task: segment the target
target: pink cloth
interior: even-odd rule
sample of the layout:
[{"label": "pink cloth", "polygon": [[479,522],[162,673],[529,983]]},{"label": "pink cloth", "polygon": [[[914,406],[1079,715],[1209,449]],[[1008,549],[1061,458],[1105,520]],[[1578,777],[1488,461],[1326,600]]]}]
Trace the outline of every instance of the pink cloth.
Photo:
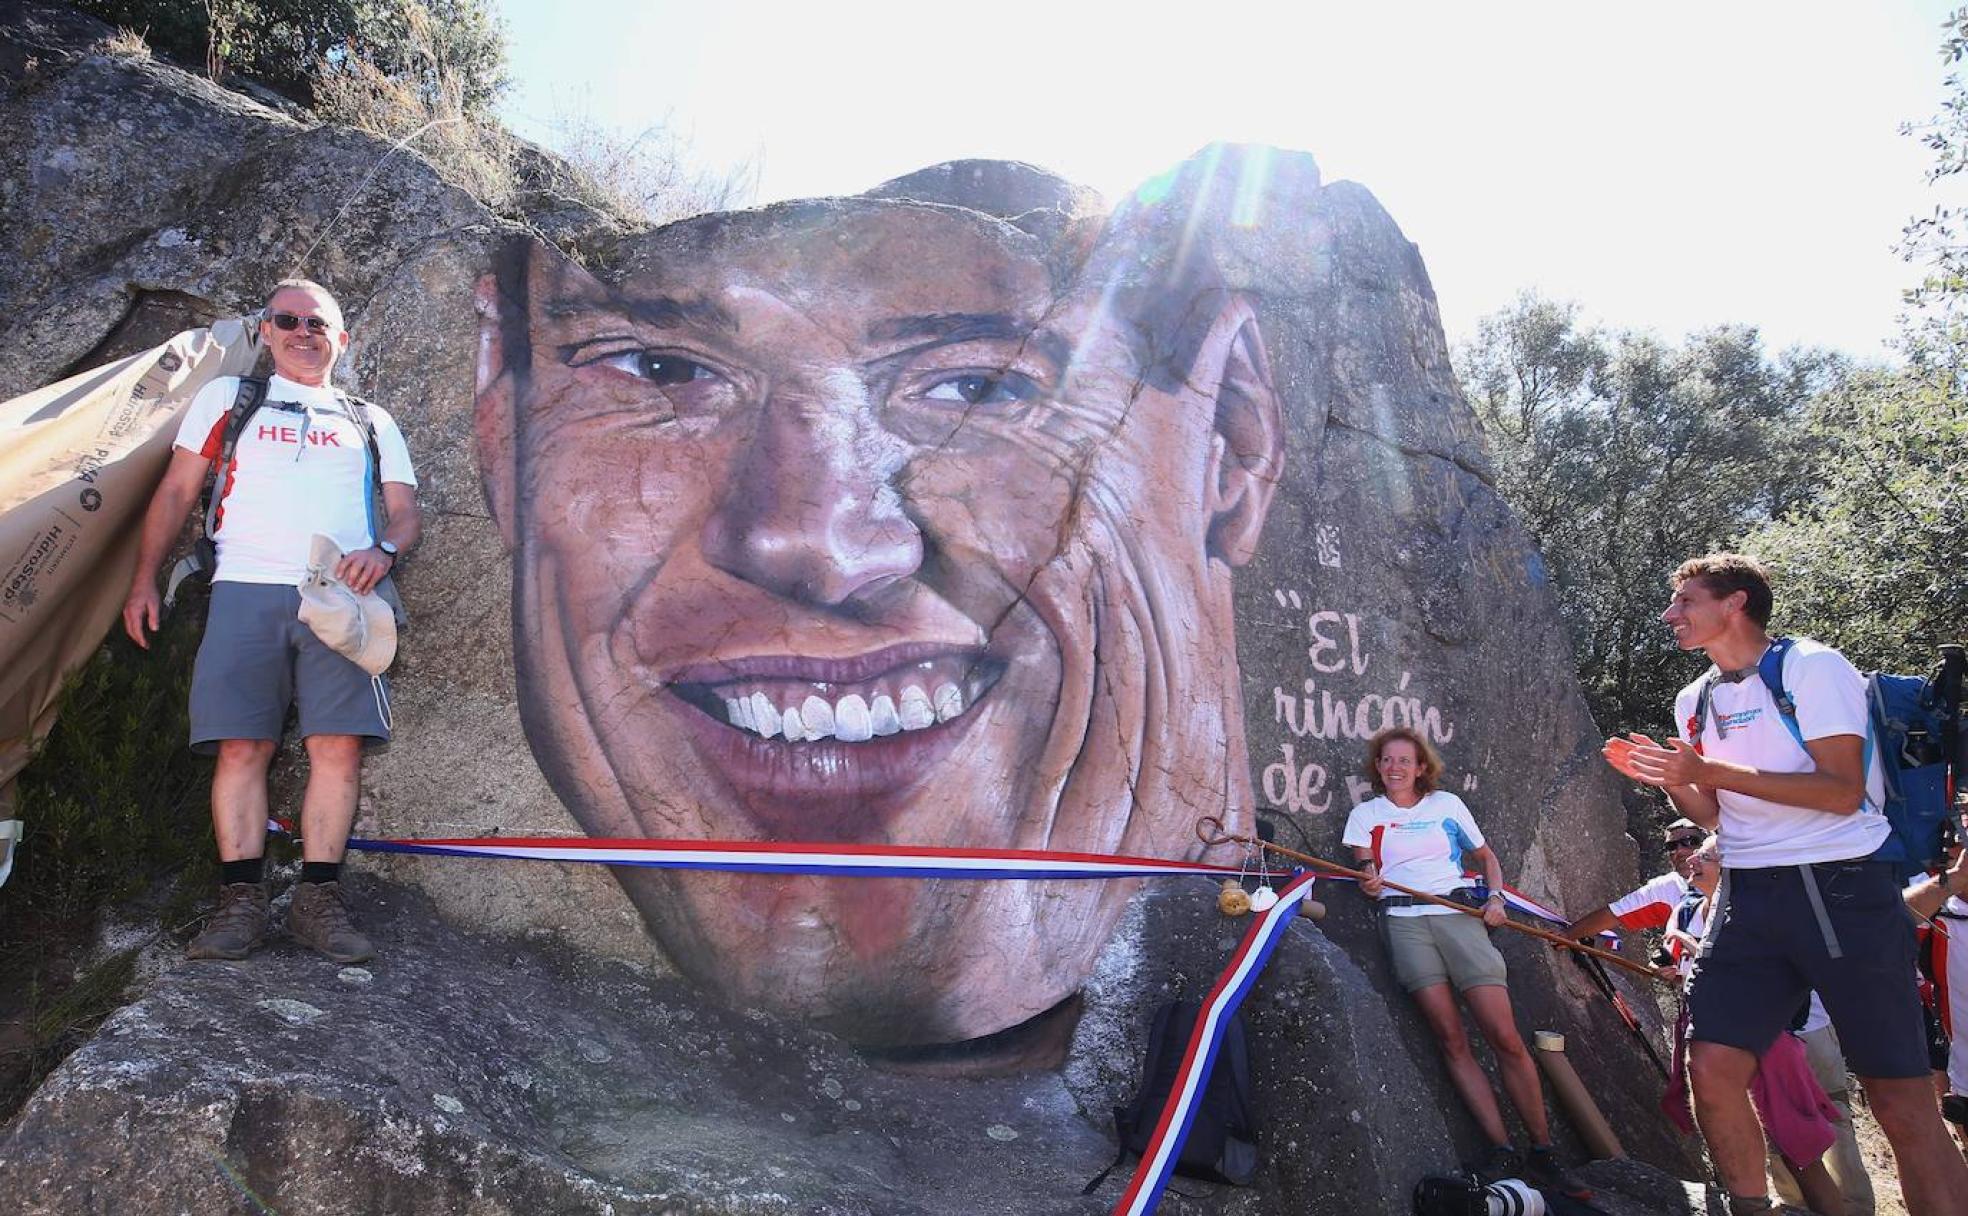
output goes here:
[{"label": "pink cloth", "polygon": [[[1836,1140],[1835,1122],[1843,1118],[1839,1110],[1832,1104],[1809,1067],[1808,1055],[1801,1039],[1784,1031],[1758,1061],[1758,1069],[1751,1082],[1750,1095],[1770,1141],[1794,1173],[1823,1156]],[[1685,1065],[1687,1013],[1683,1011],[1676,1032],[1676,1050],[1667,1088],[1659,1103],[1664,1114],[1685,1134],[1697,1133]]]}]

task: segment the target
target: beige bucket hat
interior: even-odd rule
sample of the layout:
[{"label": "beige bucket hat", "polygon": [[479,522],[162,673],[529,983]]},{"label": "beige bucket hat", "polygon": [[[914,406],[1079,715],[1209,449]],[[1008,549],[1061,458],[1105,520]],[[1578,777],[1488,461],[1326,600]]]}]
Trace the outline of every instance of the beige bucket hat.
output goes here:
[{"label": "beige bucket hat", "polygon": [[380,676],[392,663],[397,646],[396,617],[389,603],[374,592],[358,594],[334,574],[344,554],[330,537],[315,533],[311,541],[307,576],[300,586],[299,618],[328,646],[352,660],[372,676]]}]

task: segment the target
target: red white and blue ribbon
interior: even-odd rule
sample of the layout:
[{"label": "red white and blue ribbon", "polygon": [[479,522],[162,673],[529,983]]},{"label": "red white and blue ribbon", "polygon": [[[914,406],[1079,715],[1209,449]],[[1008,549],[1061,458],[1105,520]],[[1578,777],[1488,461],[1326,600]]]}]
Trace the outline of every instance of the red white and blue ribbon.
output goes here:
[{"label": "red white and blue ribbon", "polygon": [[877,844],[495,836],[470,838],[349,839],[348,848],[369,852],[583,863],[689,870],[854,877],[904,877],[954,879],[1109,879],[1190,875],[1238,877],[1240,867],[1170,859],[1048,850],[990,849]]},{"label": "red white and blue ribbon", "polygon": [[[1047,850],[951,848],[931,846],[565,837],[488,837],[465,838],[349,839],[348,848],[369,852],[565,862],[660,868],[851,877],[910,877],[940,879],[1110,879],[1176,876],[1249,877],[1250,867],[1133,856]],[[1114,1210],[1115,1216],[1144,1216],[1156,1209],[1192,1124],[1231,1017],[1251,989],[1315,882],[1314,874],[1300,870],[1279,893],[1278,903],[1256,916],[1240,946],[1212,990],[1194,1027],[1178,1077],[1129,1187]],[[1518,910],[1556,924],[1568,923],[1563,915],[1506,886],[1506,902]],[[291,825],[274,819],[269,828],[291,833]]]},{"label": "red white and blue ribbon", "polygon": [[1177,1162],[1228,1027],[1230,1019],[1248,993],[1315,882],[1315,876],[1308,872],[1295,876],[1280,892],[1277,904],[1255,917],[1240,946],[1202,1005],[1171,1092],[1131,1182],[1113,1211],[1114,1216],[1142,1216],[1155,1210]]},{"label": "red white and blue ribbon", "polygon": [[[1556,909],[1544,905],[1506,884],[1501,891],[1508,906],[1528,915],[1560,927],[1570,923],[1569,918]],[[1607,930],[1599,936],[1617,941],[1617,934]],[[1478,890],[1488,891],[1487,884],[1481,882],[1476,874],[1467,877],[1478,878]]]},{"label": "red white and blue ribbon", "polygon": [[[1509,907],[1532,917],[1560,927],[1570,923],[1570,919],[1561,912],[1539,902],[1506,884],[1503,889],[1504,900]],[[1488,892],[1487,884],[1483,883],[1479,874],[1469,873],[1464,877],[1476,880],[1476,886],[1479,891]],[[1617,943],[1620,939],[1616,932],[1609,930],[1601,933],[1599,937]],[[1358,881],[1346,876],[1326,875],[1331,881],[1352,882]]]}]

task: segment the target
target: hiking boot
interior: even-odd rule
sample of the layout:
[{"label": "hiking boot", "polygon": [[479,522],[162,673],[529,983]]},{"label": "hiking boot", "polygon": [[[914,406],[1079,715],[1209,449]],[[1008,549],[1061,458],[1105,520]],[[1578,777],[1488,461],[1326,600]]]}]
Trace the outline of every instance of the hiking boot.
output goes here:
[{"label": "hiking boot", "polygon": [[222,886],[219,907],[208,919],[204,928],[186,948],[187,959],[211,959],[238,960],[246,958],[250,951],[264,943],[269,920],[269,898],[266,886],[261,883],[235,883]]},{"label": "hiking boot", "polygon": [[1465,1165],[1465,1170],[1481,1184],[1486,1185],[1503,1179],[1520,1177],[1522,1163],[1517,1152],[1509,1145],[1494,1145],[1482,1155]]},{"label": "hiking boot", "polygon": [[287,919],[288,930],[291,937],[333,961],[346,964],[362,962],[374,957],[374,948],[370,941],[354,927],[338,882],[318,883],[303,883],[296,884]]}]

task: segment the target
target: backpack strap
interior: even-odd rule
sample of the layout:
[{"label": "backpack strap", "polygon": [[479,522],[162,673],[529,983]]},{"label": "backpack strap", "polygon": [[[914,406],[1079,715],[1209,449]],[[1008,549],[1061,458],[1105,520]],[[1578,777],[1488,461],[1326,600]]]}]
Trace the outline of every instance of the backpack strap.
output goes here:
[{"label": "backpack strap", "polygon": [[251,418],[265,401],[269,381],[262,377],[242,376],[239,381],[234,401],[228,412],[222,432],[220,450],[213,461],[206,485],[206,506],[203,536],[208,540],[215,536],[222,492],[213,483],[221,469],[225,468],[233,459],[239,439]]},{"label": "backpack strap", "polygon": [[[1809,754],[1797,717],[1795,700],[1788,695],[1783,682],[1783,663],[1795,642],[1794,638],[1780,637],[1774,639],[1758,664],[1758,674],[1770,692],[1782,720],[1799,748]],[[1884,717],[1884,705],[1877,674],[1865,677],[1868,708],[1862,755],[1862,810],[1884,810],[1874,804],[1870,794],[1870,778],[1872,762]],[[1897,797],[1888,763],[1888,798]]]},{"label": "backpack strap", "polygon": [[1672,913],[1674,929],[1684,933],[1688,932],[1693,919],[1701,904],[1707,897],[1700,889],[1691,884]]},{"label": "backpack strap", "polygon": [[1697,685],[1697,699],[1692,713],[1687,721],[1685,728],[1692,747],[1697,755],[1704,754],[1703,731],[1710,714],[1710,703],[1712,686],[1719,675],[1719,668],[1712,663]]},{"label": "backpack strap", "polygon": [[365,487],[365,506],[372,538],[380,541],[382,534],[377,502],[381,492],[381,461],[379,445],[371,411],[373,406],[364,399],[335,390],[338,399],[351,420],[355,422],[363,433],[368,459],[368,470]]},{"label": "backpack strap", "polygon": [[203,485],[202,533],[194,542],[191,552],[177,562],[168,577],[162,603],[165,611],[174,608],[179,588],[186,579],[200,575],[210,576],[216,570],[216,551],[214,539],[222,491],[215,483],[220,470],[230,463],[241,435],[250,419],[264,402],[269,382],[263,377],[240,376],[234,400],[228,410],[221,433],[220,449],[209,466]]},{"label": "backpack strap", "polygon": [[1769,692],[1787,729],[1801,749],[1805,744],[1797,719],[1795,702],[1786,691],[1783,678],[1784,661],[1796,640],[1786,637],[1774,638],[1757,664],[1758,673]]}]

